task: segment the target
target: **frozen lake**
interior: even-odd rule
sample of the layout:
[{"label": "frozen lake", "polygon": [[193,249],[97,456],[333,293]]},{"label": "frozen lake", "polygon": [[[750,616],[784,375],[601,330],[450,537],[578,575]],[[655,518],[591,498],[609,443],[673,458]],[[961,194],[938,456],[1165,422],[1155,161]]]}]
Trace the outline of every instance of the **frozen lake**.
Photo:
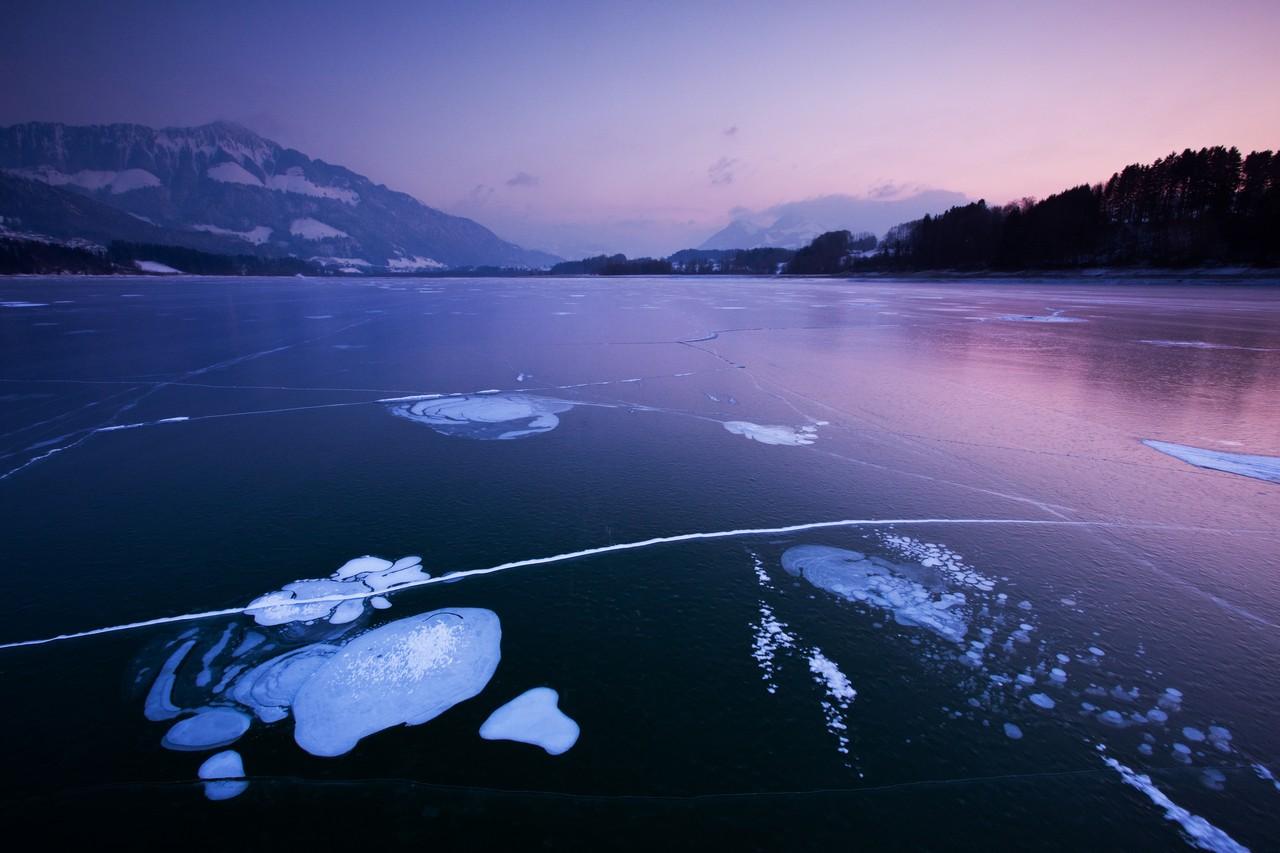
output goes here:
[{"label": "frozen lake", "polygon": [[689,279],[176,280],[0,279],[0,507],[7,592],[0,611],[0,696],[4,709],[0,812],[11,825],[68,826],[140,842],[196,832],[213,844],[393,844],[414,838],[495,845],[641,846],[703,836],[746,849],[867,847],[1265,850],[1280,839],[1280,593],[1280,288],[1096,282]]}]

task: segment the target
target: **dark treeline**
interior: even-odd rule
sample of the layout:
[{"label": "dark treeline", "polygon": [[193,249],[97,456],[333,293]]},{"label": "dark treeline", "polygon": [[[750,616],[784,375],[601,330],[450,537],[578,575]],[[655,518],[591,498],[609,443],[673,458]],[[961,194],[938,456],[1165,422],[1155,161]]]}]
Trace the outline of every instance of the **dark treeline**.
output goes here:
[{"label": "dark treeline", "polygon": [[265,257],[209,253],[177,246],[133,243],[117,241],[104,248],[93,249],[51,242],[0,238],[0,274],[139,274],[136,261],[152,261],[161,263],[188,274],[213,275],[243,275],[266,276],[303,274],[318,275],[326,273],[321,267],[293,257]]},{"label": "dark treeline", "polygon": [[789,273],[806,275],[833,274],[852,269],[863,253],[875,249],[877,242],[875,236],[865,232],[854,234],[846,230],[825,233],[817,237],[807,246],[797,251],[785,270]]},{"label": "dark treeline", "polygon": [[127,268],[140,260],[159,262],[188,274],[211,275],[247,275],[264,276],[301,274],[312,275],[322,272],[316,265],[294,257],[263,257],[248,255],[231,255],[210,253],[178,246],[128,243],[115,240],[108,246],[106,255],[109,260]]},{"label": "dark treeline", "polygon": [[585,258],[581,260],[564,262],[554,265],[550,271],[550,275],[602,275],[606,276],[629,275],[667,275],[672,273],[672,264],[667,259],[643,258],[629,259],[621,253],[613,255],[602,255]]},{"label": "dark treeline", "polygon": [[856,269],[987,269],[1068,268],[1097,265],[1175,267],[1211,264],[1275,265],[1280,262],[1280,155],[1265,150],[1243,157],[1236,148],[1215,147],[1169,155],[1149,165],[1130,165],[1101,185],[1078,186],[1036,202],[1029,199],[996,208],[980,201],[895,227],[887,235],[880,255],[850,263]]},{"label": "dark treeline", "polygon": [[793,250],[774,248],[719,250],[685,249],[665,258],[657,259],[648,257],[628,259],[624,254],[594,256],[575,261],[562,262],[550,268],[550,275],[598,275],[605,276],[628,275],[773,275],[779,273],[792,259],[795,254]]}]

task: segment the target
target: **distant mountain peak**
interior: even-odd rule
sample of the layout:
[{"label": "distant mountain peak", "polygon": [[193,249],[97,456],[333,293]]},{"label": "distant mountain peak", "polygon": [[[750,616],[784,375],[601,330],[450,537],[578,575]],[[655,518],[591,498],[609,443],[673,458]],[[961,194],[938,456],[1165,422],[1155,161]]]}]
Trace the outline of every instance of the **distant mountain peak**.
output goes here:
[{"label": "distant mountain peak", "polygon": [[886,198],[832,194],[781,204],[759,211],[736,210],[730,223],[705,241],[699,248],[710,250],[745,249],[769,247],[796,249],[806,245],[819,234],[839,230],[871,233],[879,236],[898,223],[919,218],[927,213],[935,214],[968,201],[964,194],[942,190],[919,190],[908,195]]}]

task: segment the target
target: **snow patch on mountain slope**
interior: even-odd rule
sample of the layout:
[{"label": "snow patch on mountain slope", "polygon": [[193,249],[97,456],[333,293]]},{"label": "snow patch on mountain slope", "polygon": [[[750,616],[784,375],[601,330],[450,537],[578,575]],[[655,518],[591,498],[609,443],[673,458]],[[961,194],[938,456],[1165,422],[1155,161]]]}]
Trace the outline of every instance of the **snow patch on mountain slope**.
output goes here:
[{"label": "snow patch on mountain slope", "polygon": [[290,227],[290,233],[294,236],[309,240],[322,240],[349,236],[347,233],[328,225],[313,218],[308,217],[293,220]]},{"label": "snow patch on mountain slope", "polygon": [[262,181],[238,163],[229,161],[219,163],[209,167],[206,172],[208,178],[218,182],[263,187]]},{"label": "snow patch on mountain slope", "polygon": [[255,245],[262,245],[270,239],[273,229],[266,226],[257,226],[247,231],[236,231],[209,224],[197,224],[190,226],[193,230],[238,238]]},{"label": "snow patch on mountain slope", "polygon": [[399,272],[409,272],[433,269],[443,269],[446,265],[433,259],[420,256],[415,256],[411,258],[401,257],[388,259],[387,267],[390,271]]},{"label": "snow patch on mountain slope", "polygon": [[96,192],[105,190],[115,194],[119,194],[135,190],[161,186],[161,182],[154,174],[142,169],[128,169],[121,171],[82,170],[70,175],[46,165],[33,169],[10,169],[6,171],[19,177],[40,181],[53,186],[64,186],[69,185]]},{"label": "snow patch on mountain slope", "polygon": [[269,175],[265,185],[272,190],[332,199],[354,206],[359,203],[359,195],[353,191],[335,187],[317,185],[306,178],[300,167],[292,167],[282,174]]}]

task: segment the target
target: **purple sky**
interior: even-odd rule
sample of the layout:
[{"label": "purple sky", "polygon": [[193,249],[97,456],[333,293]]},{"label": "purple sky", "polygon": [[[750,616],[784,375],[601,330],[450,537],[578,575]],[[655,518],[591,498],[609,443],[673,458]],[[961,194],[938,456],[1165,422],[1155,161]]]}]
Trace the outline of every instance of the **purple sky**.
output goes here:
[{"label": "purple sky", "polygon": [[1119,167],[1186,147],[1231,143],[1245,150],[1280,147],[1280,0],[1023,2],[647,3],[322,3],[82,3],[8,1],[0,34],[0,124],[31,120],[182,125],[232,119],[310,155],[344,165],[448,211],[472,216],[512,240],[573,256],[593,248],[660,253],[699,243],[742,208],[754,210],[822,194],[947,189],[1000,202],[1103,179]]}]

